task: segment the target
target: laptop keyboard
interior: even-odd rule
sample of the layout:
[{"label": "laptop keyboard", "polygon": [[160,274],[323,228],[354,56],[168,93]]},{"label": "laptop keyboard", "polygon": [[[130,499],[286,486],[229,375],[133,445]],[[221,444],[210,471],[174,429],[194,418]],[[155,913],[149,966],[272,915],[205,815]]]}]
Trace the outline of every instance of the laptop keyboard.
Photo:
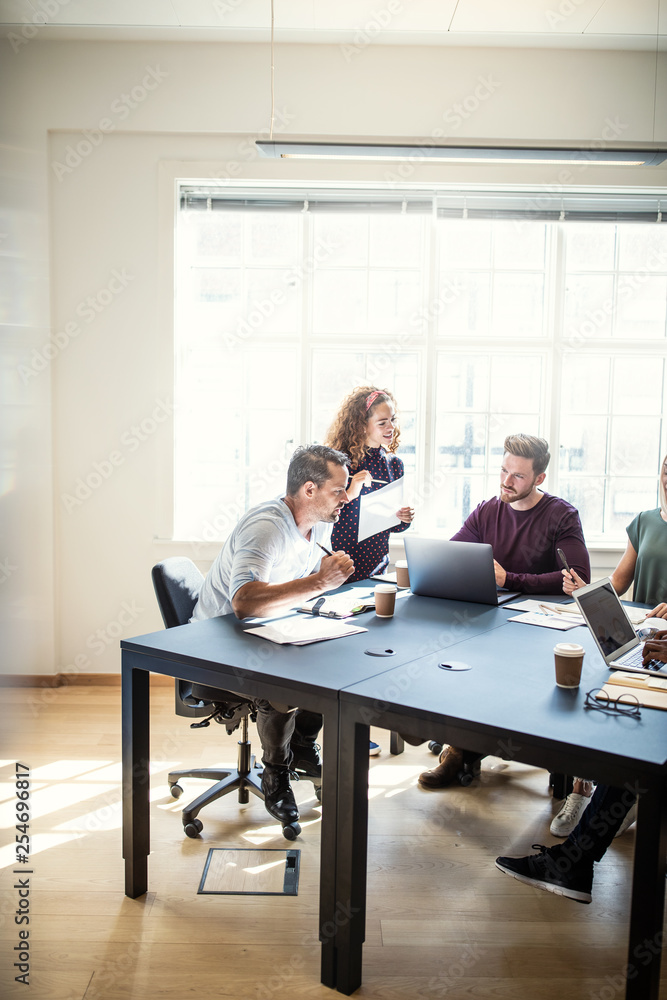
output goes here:
[{"label": "laptop keyboard", "polygon": [[633,667],[643,667],[644,669],[657,670],[663,669],[666,665],[660,661],[652,660],[646,665],[643,664],[643,646],[640,645],[633,650],[626,654],[616,662],[624,667],[626,666]]}]

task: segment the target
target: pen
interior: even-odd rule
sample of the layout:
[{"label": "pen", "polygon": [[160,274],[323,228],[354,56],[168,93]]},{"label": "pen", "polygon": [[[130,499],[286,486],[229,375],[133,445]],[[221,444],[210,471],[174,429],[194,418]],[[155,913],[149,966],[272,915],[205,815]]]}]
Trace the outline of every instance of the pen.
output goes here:
[{"label": "pen", "polygon": [[324,551],[327,556],[331,556],[334,554],[329,550],[328,550],[325,546],[318,542],[315,543]]},{"label": "pen", "polygon": [[386,481],[381,480],[377,479],[371,479],[371,483],[376,483],[386,485],[389,483]]}]

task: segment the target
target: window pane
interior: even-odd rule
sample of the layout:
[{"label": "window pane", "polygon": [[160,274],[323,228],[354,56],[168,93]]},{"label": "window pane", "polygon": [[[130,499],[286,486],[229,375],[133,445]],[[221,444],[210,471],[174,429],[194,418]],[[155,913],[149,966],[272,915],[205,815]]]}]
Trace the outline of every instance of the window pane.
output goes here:
[{"label": "window pane", "polygon": [[441,353],[438,359],[438,375],[436,401],[437,407],[452,410],[486,410],[488,404],[489,382],[489,358],[482,356],[454,356]]},{"label": "window pane", "polygon": [[641,475],[657,475],[660,459],[660,422],[659,418],[631,417],[611,417],[611,438],[610,473],[616,477],[630,474]]},{"label": "window pane", "polygon": [[618,414],[652,414],[659,415],[662,410],[662,395],[665,363],[662,358],[648,356],[644,358],[623,356],[615,359],[612,396],[614,412]]},{"label": "window pane", "polygon": [[622,275],[619,279],[618,302],[615,334],[620,337],[637,338],[664,338],[666,333],[667,297],[667,276],[650,276],[642,275]]},{"label": "window pane", "polygon": [[606,417],[594,417],[590,416],[583,420],[578,416],[562,416],[560,427],[560,471],[566,474],[577,473],[593,473],[604,474],[607,466],[607,435],[608,421]]},{"label": "window pane", "polygon": [[610,387],[610,358],[606,356],[595,356],[575,352],[564,356],[561,393],[561,411],[564,415],[571,414],[607,413]]},{"label": "window pane", "polygon": [[388,216],[381,215],[370,217],[370,238],[369,257],[371,266],[385,266],[418,267],[422,265],[423,249],[424,219],[419,216]]},{"label": "window pane", "polygon": [[359,333],[366,330],[367,314],[367,288],[366,273],[348,270],[318,270],[313,277],[313,332],[317,334],[342,333]]},{"label": "window pane", "polygon": [[656,477],[644,479],[629,479],[619,478],[608,485],[608,496],[607,511],[605,521],[605,530],[620,536],[625,536],[625,529],[638,513],[643,510],[652,509],[658,506]]},{"label": "window pane", "polygon": [[545,240],[546,228],[543,223],[513,221],[511,222],[496,222],[493,229],[494,264],[497,269],[511,269],[524,270],[528,269],[543,270],[545,261]]},{"label": "window pane", "polygon": [[321,248],[314,258],[315,266],[324,264],[328,267],[366,266],[368,262],[368,245],[369,223],[368,217],[355,214],[321,214],[313,215],[313,233],[315,246]]},{"label": "window pane", "polygon": [[565,313],[566,335],[571,339],[577,335],[581,338],[608,337],[612,335],[612,318],[614,314],[614,275],[573,275],[569,276],[567,280],[565,302]]},{"label": "window pane", "polygon": [[369,293],[368,328],[369,332],[381,335],[395,333],[408,328],[410,317],[417,317],[421,302],[421,278],[418,272],[410,271],[385,270],[371,272],[369,276]]},{"label": "window pane", "polygon": [[619,268],[624,271],[662,273],[667,272],[667,226],[655,224],[635,225],[629,224],[618,227],[619,237]]},{"label": "window pane", "polygon": [[601,535],[603,531],[605,480],[599,477],[591,478],[585,477],[574,479],[562,478],[559,492],[562,497],[573,505],[578,510],[582,524],[585,539],[589,541],[593,537]]},{"label": "window pane", "polygon": [[543,335],[544,319],[543,299],[544,295],[544,275],[525,273],[510,274],[496,273],[494,277],[493,293],[492,330],[495,337],[534,337]]},{"label": "window pane", "polygon": [[469,335],[487,336],[490,330],[491,286],[491,274],[481,272],[457,272],[451,271],[442,273],[436,299],[429,304],[427,312],[429,319],[437,319],[439,334],[460,336]]},{"label": "window pane", "polygon": [[468,222],[464,220],[439,221],[440,253],[440,267],[444,270],[455,268],[489,268],[491,263],[491,237],[492,229],[490,223],[476,220]]},{"label": "window pane", "polygon": [[564,228],[566,256],[566,266],[568,271],[612,271],[614,264],[616,237],[616,225],[597,225],[593,223],[572,223]]}]

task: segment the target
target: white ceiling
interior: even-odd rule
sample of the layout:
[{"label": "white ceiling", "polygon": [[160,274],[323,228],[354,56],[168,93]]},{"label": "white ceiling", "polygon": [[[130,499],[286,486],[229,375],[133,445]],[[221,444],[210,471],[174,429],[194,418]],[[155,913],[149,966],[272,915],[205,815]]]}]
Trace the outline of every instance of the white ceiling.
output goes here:
[{"label": "white ceiling", "polygon": [[[358,44],[511,46],[666,50],[667,46],[667,0],[275,0],[275,42]],[[74,40],[269,41],[271,0],[0,0],[0,35],[36,27],[41,40]]]}]

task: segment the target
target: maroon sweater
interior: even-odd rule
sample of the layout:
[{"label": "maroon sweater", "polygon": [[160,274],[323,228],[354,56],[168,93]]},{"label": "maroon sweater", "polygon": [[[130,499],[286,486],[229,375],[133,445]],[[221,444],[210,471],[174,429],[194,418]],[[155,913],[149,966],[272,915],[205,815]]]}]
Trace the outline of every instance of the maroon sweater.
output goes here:
[{"label": "maroon sweater", "polygon": [[525,593],[562,593],[562,568],[556,552],[557,547],[562,549],[569,564],[586,582],[590,582],[590,562],[578,513],[572,505],[560,498],[544,493],[540,501],[529,510],[517,511],[497,497],[479,504],[451,540],[488,543],[493,546],[493,558],[508,572],[504,588]]}]

